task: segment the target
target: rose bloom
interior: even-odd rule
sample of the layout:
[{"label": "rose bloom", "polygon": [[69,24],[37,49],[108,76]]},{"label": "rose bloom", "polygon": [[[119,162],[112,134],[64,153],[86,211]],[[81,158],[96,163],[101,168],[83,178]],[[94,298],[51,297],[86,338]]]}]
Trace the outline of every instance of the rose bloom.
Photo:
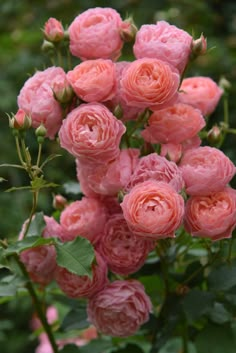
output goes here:
[{"label": "rose bloom", "polygon": [[108,284],[105,288],[90,299],[87,307],[88,319],[94,324],[98,331],[106,335],[122,337],[127,337],[133,335],[139,328],[142,324],[148,321],[152,306],[150,299],[145,292],[143,285],[139,282],[135,280],[118,280]]},{"label": "rose bloom", "polygon": [[43,71],[38,71],[30,78],[26,81],[19,94],[18,99],[18,104],[19,108],[24,110],[27,115],[31,117],[32,121],[32,125],[35,129],[41,124],[43,124],[47,130],[47,137],[53,139],[55,135],[58,131],[61,125],[63,114],[62,109],[58,101],[54,98],[53,91],[53,85],[62,80],[66,79],[66,75],[62,68],[56,67],[51,67]]},{"label": "rose bloom", "polygon": [[74,240],[77,236],[81,236],[86,238],[93,243],[97,242],[97,238],[104,227],[106,219],[106,211],[105,209],[99,200],[91,198],[83,197],[81,200],[73,202],[64,209],[61,214],[60,219],[60,223],[64,231],[60,238],[62,242]]},{"label": "rose bloom", "polygon": [[186,203],[186,211],[184,224],[186,231],[190,233],[194,236],[207,237],[215,241],[225,238],[230,238],[236,225],[236,190],[229,187],[227,187],[221,191],[216,192],[206,196],[191,196]]},{"label": "rose bloom", "polygon": [[83,104],[71,111],[63,122],[62,126],[59,132],[60,143],[62,147],[76,157],[103,163],[113,160],[119,155],[119,144],[122,136],[125,132],[126,128],[121,121],[117,120],[115,116],[103,105],[99,103],[89,103],[87,104]]},{"label": "rose bloom", "polygon": [[139,114],[142,113],[143,109],[135,106],[133,107],[129,106],[122,97],[120,81],[124,71],[130,66],[131,62],[124,61],[120,61],[115,63],[116,71],[117,90],[115,96],[110,100],[106,102],[106,107],[107,105],[109,109],[114,111],[118,105],[120,107],[122,114],[121,119],[123,122],[131,120],[135,120],[137,119]]},{"label": "rose bloom", "polygon": [[81,163],[78,158],[76,162],[77,170],[77,176],[80,182],[82,187],[82,191],[86,194],[86,190],[91,190],[95,193],[105,195],[115,195],[127,185],[134,170],[138,162],[138,157],[140,152],[139,149],[130,148],[121,150],[119,156],[113,161],[109,163],[105,164],[99,164],[89,163],[85,161]]},{"label": "rose bloom", "polygon": [[[55,249],[53,245],[44,245],[32,248],[22,251],[20,255],[20,259],[24,264],[31,279],[35,282],[40,284],[44,286],[48,285],[54,278],[56,267],[56,253]],[[52,217],[44,216],[44,218],[46,225],[43,231],[42,235],[44,238],[57,237],[61,236],[63,232],[59,224]],[[23,226],[21,231],[19,235],[19,240],[22,240],[27,222],[27,220]]]},{"label": "rose bloom", "polygon": [[47,40],[51,42],[58,42],[62,40],[64,36],[64,30],[62,24],[57,19],[53,18],[49,18],[44,27],[44,35]]},{"label": "rose bloom", "polygon": [[157,110],[162,109],[170,105],[175,103],[178,97],[179,74],[166,63],[158,59],[146,58],[134,60],[124,72],[120,81],[121,91],[121,96],[127,105],[144,109],[149,108],[152,110]]},{"label": "rose bloom", "polygon": [[181,74],[188,62],[191,51],[192,36],[183,30],[176,27],[177,26],[171,25],[165,21],[160,21],[155,25],[142,25],[136,35],[135,43],[133,48],[135,57],[139,59],[144,57],[160,59],[170,64],[174,67],[178,69]]},{"label": "rose bloom", "polygon": [[151,240],[145,240],[137,237],[130,231],[124,218],[122,214],[116,214],[109,217],[99,242],[98,249],[100,253],[104,258],[107,263],[110,270],[116,274],[125,275],[125,276],[135,272],[143,265],[149,252],[154,249],[155,242]]},{"label": "rose bloom", "polygon": [[92,296],[104,288],[104,286],[108,283],[107,272],[107,267],[106,263],[103,259],[98,252],[95,253],[96,259],[96,264],[92,264],[92,280],[87,276],[80,276],[70,272],[65,268],[58,266],[55,274],[55,278],[57,283],[60,288],[68,297],[73,298],[82,298],[80,297],[88,298]]},{"label": "rose bloom", "polygon": [[96,59],[100,58],[116,60],[121,54],[123,43],[120,36],[119,30],[122,24],[122,20],[118,12],[111,8],[102,8],[99,7],[87,10],[76,17],[69,27],[70,49],[71,53],[75,56],[81,58],[81,60]]},{"label": "rose bloom", "polygon": [[212,113],[215,109],[223,93],[223,91],[211,78],[207,77],[191,77],[183,80],[180,88],[179,101],[183,103],[191,105],[201,111],[203,115],[208,115]]},{"label": "rose bloom", "polygon": [[95,60],[89,60],[85,61],[78,65],[71,71],[67,72],[67,78],[75,92],[77,96],[86,102],[102,102],[113,98],[116,93],[116,77],[115,64],[110,60],[99,59]]},{"label": "rose bloom", "polygon": [[205,195],[222,190],[229,182],[235,174],[236,170],[235,166],[232,162],[223,152],[216,148],[212,147],[205,146],[186,151],[181,160],[179,166],[181,168],[186,187],[186,192],[190,195]]},{"label": "rose bloom", "polygon": [[142,132],[142,136],[147,142],[154,143],[169,143],[178,144],[196,135],[206,124],[204,119],[200,111],[196,109],[189,105],[185,104],[178,103],[174,105],[162,110],[153,113],[150,117],[148,121],[148,126]]},{"label": "rose bloom", "polygon": [[160,182],[153,180],[148,180],[134,186],[129,193],[125,195],[122,203],[121,204],[124,216],[131,231],[133,231],[136,235],[145,239],[155,239],[170,237],[174,237],[176,231],[181,224],[184,212],[184,200],[170,185],[164,182]]},{"label": "rose bloom", "polygon": [[175,163],[167,160],[165,157],[160,156],[155,153],[152,153],[148,155],[140,158],[139,162],[136,167],[130,179],[130,183],[128,185],[127,189],[129,190],[133,188],[134,186],[147,180],[153,179],[153,180],[165,182],[169,184],[178,192],[184,187],[184,183],[181,172]]}]

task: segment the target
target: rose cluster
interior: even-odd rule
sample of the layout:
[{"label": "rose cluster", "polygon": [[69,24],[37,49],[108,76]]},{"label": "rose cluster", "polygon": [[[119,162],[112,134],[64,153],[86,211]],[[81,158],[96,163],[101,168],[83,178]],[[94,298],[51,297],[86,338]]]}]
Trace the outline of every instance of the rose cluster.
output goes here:
[{"label": "rose cluster", "polygon": [[[206,41],[203,36],[195,41],[190,34],[164,21],[151,25],[143,25],[138,31],[131,21],[123,21],[115,10],[108,8],[94,8],[84,12],[74,19],[68,29],[70,53],[81,60],[79,64],[66,72],[60,67],[51,67],[43,71],[38,71],[26,81],[18,97],[18,106],[31,118],[33,128],[43,124],[51,140],[58,134],[61,147],[67,150],[75,159],[77,177],[83,193],[82,199],[70,203],[62,210],[59,223],[49,217],[45,217],[46,225],[43,236],[55,235],[63,242],[71,241],[78,236],[86,237],[95,247],[96,262],[92,265],[93,279],[73,274],[56,264],[55,252],[52,246],[26,250],[21,257],[33,279],[44,285],[55,279],[62,291],[71,298],[88,297],[88,318],[100,332],[113,336],[128,336],[134,334],[143,323],[147,321],[151,310],[151,302],[141,283],[132,279],[109,281],[108,271],[121,276],[128,276],[140,269],[160,238],[174,238],[177,230],[182,227],[193,236],[207,237],[216,240],[230,237],[236,225],[236,191],[228,185],[236,171],[234,164],[224,153],[215,147],[201,146],[200,132],[206,127],[206,119],[215,109],[224,91],[209,77],[193,77],[183,78],[183,74],[191,58],[206,53]],[[63,40],[65,34],[62,24],[54,19],[49,19],[45,26],[45,38],[53,43]],[[126,40],[133,40],[134,60],[129,62],[120,60],[123,45]],[[132,144],[135,138],[140,144],[134,148]]]}]

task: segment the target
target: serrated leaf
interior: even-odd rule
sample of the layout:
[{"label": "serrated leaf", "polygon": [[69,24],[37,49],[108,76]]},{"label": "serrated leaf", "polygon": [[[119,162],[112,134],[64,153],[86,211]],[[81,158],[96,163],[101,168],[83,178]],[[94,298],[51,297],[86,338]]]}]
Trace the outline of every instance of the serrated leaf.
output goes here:
[{"label": "serrated leaf", "polygon": [[57,254],[57,264],[62,267],[66,268],[68,271],[77,275],[81,276],[85,275],[92,279],[92,271],[91,266],[95,256],[93,247],[90,242],[86,239],[82,237],[78,236],[73,241],[62,243],[57,242],[55,246]]},{"label": "serrated leaf", "polygon": [[66,194],[70,194],[77,195],[81,193],[81,191],[80,184],[77,182],[68,182],[64,184],[63,183],[63,187],[64,189]]},{"label": "serrated leaf", "polygon": [[4,249],[4,256],[9,256],[14,254],[18,254],[18,255],[23,251],[27,249],[39,246],[45,245],[54,244],[55,240],[55,238],[48,238],[46,239],[42,237],[36,236],[30,236],[32,237],[27,237],[20,241],[18,241],[11,245],[6,249]]},{"label": "serrated leaf", "polygon": [[59,186],[60,185],[51,182],[47,182],[44,178],[43,180],[43,176],[39,177],[38,177],[34,179],[31,183],[32,192],[33,191],[39,191],[39,190],[44,188],[55,187]]},{"label": "serrated leaf", "polygon": [[90,324],[87,319],[87,312],[85,304],[84,306],[80,305],[82,306],[78,307],[75,309],[70,310],[64,318],[61,327],[61,329],[65,331],[81,329],[87,328]]},{"label": "serrated leaf", "polygon": [[27,233],[27,237],[36,236],[41,236],[43,231],[45,228],[46,224],[44,219],[44,215],[43,212],[39,212],[35,214],[33,219],[31,222]]},{"label": "serrated leaf", "polygon": [[236,266],[235,264],[233,265],[223,265],[219,267],[216,267],[210,274],[208,278],[208,282],[209,288],[213,291],[227,291],[231,289],[232,287],[236,286]]},{"label": "serrated leaf", "polygon": [[209,309],[209,308],[213,306],[214,299],[214,295],[212,293],[203,291],[197,289],[193,289],[195,290],[192,290],[187,294],[183,300],[183,308],[185,312],[187,318],[190,323],[192,323],[197,320],[203,315],[206,314]]}]

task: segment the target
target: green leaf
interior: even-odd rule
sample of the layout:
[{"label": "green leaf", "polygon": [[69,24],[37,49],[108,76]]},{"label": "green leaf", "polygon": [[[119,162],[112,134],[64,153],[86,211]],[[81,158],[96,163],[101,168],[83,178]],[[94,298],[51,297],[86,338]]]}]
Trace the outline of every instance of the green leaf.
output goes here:
[{"label": "green leaf", "polygon": [[46,224],[44,219],[44,215],[43,212],[39,212],[35,214],[33,220],[31,221],[30,226],[27,233],[27,237],[36,236],[42,236],[42,233],[45,228]]},{"label": "green leaf", "polygon": [[81,191],[80,184],[77,182],[68,182],[64,184],[63,183],[63,187],[64,189],[66,194],[70,194],[77,195],[81,193]]},{"label": "green leaf", "polygon": [[19,187],[12,187],[6,190],[5,192],[19,191],[22,190],[30,190],[33,188],[30,186],[21,186]]},{"label": "green leaf", "polygon": [[17,276],[13,275],[11,275],[3,278],[0,283],[0,297],[4,297],[6,296],[8,297],[15,296],[18,288],[22,286],[24,282],[22,279]]},{"label": "green leaf", "polygon": [[44,188],[55,187],[59,186],[59,184],[56,184],[51,182],[47,182],[47,181],[43,179],[43,176],[35,178],[32,182],[31,180],[31,183],[32,191],[39,191],[39,190]]},{"label": "green leaf", "polygon": [[[81,347],[80,349],[80,353],[93,353],[98,352],[105,353],[106,351],[111,349],[113,345],[112,346],[112,342],[109,338],[109,340],[105,339],[95,339],[91,341],[86,345]],[[137,353],[139,353],[138,350]]]},{"label": "green leaf", "polygon": [[8,181],[2,177],[0,177],[0,183],[5,182],[3,181]]},{"label": "green leaf", "polygon": [[4,254],[4,250],[5,252],[4,248],[0,247],[0,269],[3,268],[9,268],[9,265],[7,260]]},{"label": "green leaf", "polygon": [[232,320],[232,314],[228,312],[222,303],[215,302],[213,308],[212,308],[209,310],[207,315],[212,322],[219,324],[223,324]]},{"label": "green leaf", "polygon": [[49,162],[54,159],[63,156],[59,154],[52,154],[50,155],[49,155],[41,165],[40,168],[41,169]]},{"label": "green leaf", "polygon": [[15,254],[19,254],[23,251],[27,249],[39,246],[45,245],[54,244],[55,240],[55,238],[47,238],[47,239],[37,236],[30,236],[32,237],[27,237],[20,241],[18,241],[11,245],[6,249],[4,249],[4,254],[5,256],[9,256]]},{"label": "green leaf", "polygon": [[112,350],[112,352],[110,353],[144,353],[144,351],[137,345],[132,343],[128,343],[125,347],[117,350]]},{"label": "green leaf", "polygon": [[208,324],[200,333],[197,338],[196,341],[197,353],[221,353],[225,352],[230,353],[235,353],[235,345],[236,345],[234,333],[232,329],[229,325],[224,325]]},{"label": "green leaf", "polygon": [[223,265],[219,267],[214,268],[214,269],[210,274],[208,278],[208,285],[210,290],[215,291],[227,291],[229,290],[236,285],[236,266],[235,264],[233,265]]},{"label": "green leaf", "polygon": [[63,323],[62,321],[61,329],[65,331],[81,329],[87,328],[90,324],[87,319],[87,315],[86,306],[81,304],[80,306],[75,309],[70,310],[64,318]]},{"label": "green leaf", "polygon": [[195,290],[192,290],[187,294],[183,300],[183,308],[186,314],[187,318],[190,323],[192,323],[199,319],[202,315],[206,314],[209,309],[213,304],[214,299],[214,295],[212,293],[203,291],[197,289],[193,289]]},{"label": "green leaf", "polygon": [[69,344],[69,345],[64,346],[62,350],[60,350],[60,353],[81,353],[80,347],[79,349],[78,346],[77,346],[73,344]]},{"label": "green leaf", "polygon": [[[182,352],[183,343],[181,338],[177,337],[175,337],[168,340],[168,341],[161,349],[159,352],[160,353],[169,353],[178,352]],[[192,342],[188,342],[188,353],[197,353],[196,349]]]},{"label": "green leaf", "polygon": [[82,237],[78,236],[72,241],[64,243],[57,242],[55,245],[57,254],[57,264],[62,267],[66,268],[68,271],[77,275],[81,276],[85,275],[92,279],[92,271],[91,266],[95,256],[93,247],[90,242],[86,239]]}]

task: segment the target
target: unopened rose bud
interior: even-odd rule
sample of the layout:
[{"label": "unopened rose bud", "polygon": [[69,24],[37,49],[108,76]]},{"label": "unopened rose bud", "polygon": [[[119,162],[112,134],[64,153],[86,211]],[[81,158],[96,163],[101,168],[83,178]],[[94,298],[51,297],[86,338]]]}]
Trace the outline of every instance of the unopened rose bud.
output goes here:
[{"label": "unopened rose bud", "polygon": [[113,114],[117,119],[121,119],[123,116],[123,110],[120,104],[119,104],[114,108],[113,113]]},{"label": "unopened rose bud", "polygon": [[214,126],[208,131],[207,135],[207,139],[210,143],[214,145],[220,142],[222,137],[221,130],[216,124],[215,126]]},{"label": "unopened rose bud", "polygon": [[232,86],[230,82],[224,77],[221,77],[219,82],[219,86],[222,90],[223,89],[224,92],[226,92],[231,89],[231,85]]},{"label": "unopened rose bud", "polygon": [[125,42],[129,42],[134,41],[136,34],[138,30],[135,24],[134,23],[133,19],[131,17],[122,22],[122,24],[120,30],[120,35],[123,41]]},{"label": "unopened rose bud", "polygon": [[42,46],[41,45],[41,50],[45,53],[53,53],[55,49],[55,48],[54,44],[46,40],[44,40]]},{"label": "unopened rose bud", "polygon": [[23,109],[19,109],[15,115],[14,114],[12,118],[9,118],[9,123],[10,127],[15,129],[18,130],[26,130],[30,128],[31,126],[31,121],[30,117],[28,117]]},{"label": "unopened rose bud", "polygon": [[45,128],[43,124],[42,124],[36,129],[35,134],[36,134],[38,143],[43,143],[44,141],[44,139],[47,133],[47,129]]},{"label": "unopened rose bud", "polygon": [[192,41],[191,48],[191,54],[190,56],[192,60],[199,56],[204,55],[206,53],[207,49],[207,39],[201,33],[201,36],[197,39]]},{"label": "unopened rose bud", "polygon": [[65,208],[67,204],[67,200],[62,195],[58,194],[59,195],[55,195],[53,199],[53,206],[56,210],[60,210],[60,211],[64,209]]},{"label": "unopened rose bud", "polygon": [[47,22],[45,24],[44,29],[43,33],[44,32],[45,39],[50,42],[55,43],[61,41],[64,37],[64,30],[62,24],[57,19],[53,18],[49,18]]},{"label": "unopened rose bud", "polygon": [[52,88],[55,99],[60,103],[63,104],[69,103],[72,99],[74,95],[74,92],[72,88],[69,83],[65,80],[62,82],[58,81],[54,83],[53,87]]}]

